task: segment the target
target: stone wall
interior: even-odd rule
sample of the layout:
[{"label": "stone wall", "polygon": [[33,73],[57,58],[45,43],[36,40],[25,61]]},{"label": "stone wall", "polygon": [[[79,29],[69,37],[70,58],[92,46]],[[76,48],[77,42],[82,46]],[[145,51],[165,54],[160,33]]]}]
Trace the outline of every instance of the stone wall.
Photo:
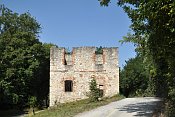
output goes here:
[{"label": "stone wall", "polygon": [[[119,93],[119,77],[118,56],[118,48],[103,48],[103,53],[101,54],[95,54],[96,48],[94,47],[79,47],[73,48],[72,52],[67,54],[65,51],[65,48],[60,48],[52,47],[50,50],[50,95],[49,93],[50,99],[50,106],[54,106],[57,103],[61,103],[73,101],[87,98],[86,94],[89,90],[89,83],[93,77],[94,78],[95,78],[97,82],[99,88],[103,90],[103,93],[105,97],[110,97],[118,93]],[[68,81],[72,81],[72,91],[66,92],[65,91],[65,81]]]}]

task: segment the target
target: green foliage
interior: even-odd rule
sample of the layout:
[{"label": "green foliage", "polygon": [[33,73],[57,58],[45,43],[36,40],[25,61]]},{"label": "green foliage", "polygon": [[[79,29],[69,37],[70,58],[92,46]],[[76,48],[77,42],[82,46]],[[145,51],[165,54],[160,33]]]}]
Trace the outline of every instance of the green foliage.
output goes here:
[{"label": "green foliage", "polygon": [[90,91],[87,96],[89,97],[92,102],[94,101],[98,101],[101,96],[102,98],[102,95],[100,95],[100,90],[101,89],[97,88],[97,84],[95,79],[93,78],[90,83],[90,87],[89,85]]},{"label": "green foliage", "polygon": [[37,103],[37,98],[35,96],[31,96],[30,98],[29,96],[28,103],[30,106],[32,108],[36,107]]},{"label": "green foliage", "polygon": [[16,105],[19,107],[23,107],[27,105],[28,99],[31,95],[36,95],[38,102],[39,100],[42,104],[42,100],[49,98],[48,97],[49,73],[49,50],[50,45],[42,44],[38,39],[38,35],[41,29],[38,23],[29,13],[19,14],[13,12],[4,6],[2,4],[0,7],[0,63],[0,104],[2,108],[2,105]]},{"label": "green foliage", "polygon": [[[0,61],[1,70],[0,68],[1,73],[0,78],[0,87],[2,91],[4,97],[17,100],[14,102],[17,103],[21,103],[20,100],[27,95],[26,93],[30,86],[28,85],[33,77],[35,77],[33,75],[36,70],[39,66],[39,62],[38,60],[40,57],[40,50],[41,44],[37,39],[37,34],[40,28],[40,27],[36,21],[31,17],[29,13],[27,13],[19,15],[16,13],[14,13],[8,9],[1,5],[0,10],[1,14],[0,19],[1,25],[0,23],[1,28],[0,33],[0,40],[1,50]],[[12,102],[7,102],[13,104],[13,100]]]},{"label": "green foliage", "polygon": [[[171,113],[175,113],[175,105],[171,103],[174,99],[173,95],[171,94],[174,94],[175,90],[171,90],[175,88],[174,80],[175,74],[175,58],[174,60],[175,54],[175,26],[175,1],[173,0],[153,0],[155,1],[150,0],[144,1],[146,0],[119,0],[118,5],[122,7],[127,14],[130,19],[131,19],[132,23],[130,27],[132,30],[132,34],[131,34],[125,38],[125,40],[130,41],[136,43],[137,48],[140,48],[145,57],[149,58],[152,61],[147,61],[151,65],[147,66],[152,69],[149,70],[154,71],[154,76],[152,77],[154,84],[153,82],[155,92],[157,96],[160,96],[169,100],[168,105],[172,108],[167,110],[169,114],[169,110],[171,110],[170,114]],[[147,48],[146,55],[144,52],[144,48],[141,47],[145,47]],[[168,117],[172,115],[168,114]]]},{"label": "green foliage", "polygon": [[[138,0],[134,1],[130,0],[123,0],[119,2],[119,5],[122,6],[125,11],[128,15],[132,21],[132,23],[131,28],[134,32],[133,36],[137,38],[143,35],[148,35],[148,39],[144,41],[146,41],[146,47],[147,45],[149,51],[152,56],[153,62],[155,66],[156,70],[155,81],[155,88],[157,95],[168,99],[169,101],[169,107],[171,107],[171,109],[167,109],[167,111],[174,114],[175,112],[175,106],[172,102],[171,104],[170,102],[174,101],[174,96],[171,94],[174,94],[175,90],[171,90],[175,88],[174,80],[175,74],[174,70],[175,66],[175,59],[173,59],[175,55],[175,49],[174,47],[175,43],[174,39],[175,35],[174,29],[175,29],[174,25],[175,25],[174,19],[175,17],[175,13],[173,12],[175,8],[175,1],[170,0],[162,1],[164,0],[148,1],[142,1]],[[173,116],[170,114],[166,115],[169,116]],[[140,42],[137,43],[141,44]],[[132,5],[133,7],[130,6]]]},{"label": "green foliage", "polygon": [[30,98],[29,96],[28,102],[29,106],[31,106],[29,107],[33,109],[32,110],[33,114],[35,114],[34,106],[35,108],[37,104],[37,98],[35,96],[31,96]]},{"label": "green foliage", "polygon": [[143,61],[143,58],[139,56],[137,56],[137,57],[129,59],[130,60],[126,61],[126,65],[124,67],[120,72],[120,89],[121,93],[127,97],[130,96],[139,96],[144,95],[145,90],[148,88],[149,74],[147,70],[145,69]]},{"label": "green foliage", "polygon": [[100,5],[103,6],[108,6],[108,5],[110,2],[110,0],[97,0],[100,1]]},{"label": "green foliage", "polygon": [[175,110],[175,88],[170,88],[168,95],[167,105],[165,107],[165,112],[166,116],[170,117],[174,117],[175,113],[174,108]]},{"label": "green foliage", "polygon": [[98,46],[96,49],[95,54],[103,54],[103,49],[101,45],[98,49]]}]

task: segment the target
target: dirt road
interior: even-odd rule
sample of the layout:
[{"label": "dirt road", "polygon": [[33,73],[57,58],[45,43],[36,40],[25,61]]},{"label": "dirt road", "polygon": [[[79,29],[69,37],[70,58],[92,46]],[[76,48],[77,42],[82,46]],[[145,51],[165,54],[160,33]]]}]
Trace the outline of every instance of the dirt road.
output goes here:
[{"label": "dirt road", "polygon": [[160,102],[160,100],[159,98],[151,97],[145,97],[143,98],[127,98],[119,101],[113,102],[109,104],[95,109],[90,111],[81,113],[75,116],[76,117],[151,117],[152,114],[154,109],[156,106],[156,104]]}]

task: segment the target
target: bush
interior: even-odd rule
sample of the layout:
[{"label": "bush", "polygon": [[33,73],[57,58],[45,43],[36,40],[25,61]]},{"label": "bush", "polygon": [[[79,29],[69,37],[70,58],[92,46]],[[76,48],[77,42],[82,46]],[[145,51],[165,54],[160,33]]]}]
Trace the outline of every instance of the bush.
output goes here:
[{"label": "bush", "polygon": [[165,113],[167,117],[174,117],[175,115],[175,90],[173,86],[172,89],[171,87],[169,93],[168,98],[168,102],[165,108]]}]

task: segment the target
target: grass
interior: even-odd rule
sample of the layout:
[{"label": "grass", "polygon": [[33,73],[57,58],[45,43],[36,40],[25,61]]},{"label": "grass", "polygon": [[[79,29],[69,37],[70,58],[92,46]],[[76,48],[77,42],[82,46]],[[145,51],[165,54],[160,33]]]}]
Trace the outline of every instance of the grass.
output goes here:
[{"label": "grass", "polygon": [[[86,111],[88,111],[100,106],[102,106],[110,103],[111,102],[123,99],[124,97],[125,96],[117,95],[115,96],[114,96],[110,98],[104,98],[103,100],[96,102],[90,102],[89,99],[82,100],[74,102],[66,103],[65,104],[61,104],[56,107],[44,110],[35,114],[34,116],[33,114],[32,117],[72,117],[79,113]],[[31,116],[31,115],[27,115],[30,116]]]}]

